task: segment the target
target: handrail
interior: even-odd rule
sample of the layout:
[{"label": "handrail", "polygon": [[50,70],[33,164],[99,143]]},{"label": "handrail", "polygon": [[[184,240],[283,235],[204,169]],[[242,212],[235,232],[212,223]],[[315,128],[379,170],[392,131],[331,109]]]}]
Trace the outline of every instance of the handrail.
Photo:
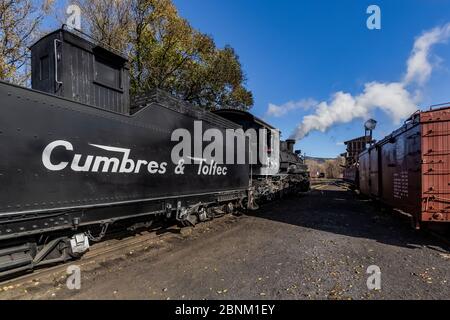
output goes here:
[{"label": "handrail", "polygon": [[420,110],[417,110],[407,118],[404,122],[404,124],[407,124],[409,122],[414,120],[414,118],[413,120],[414,116],[420,113]]},{"label": "handrail", "polygon": [[444,105],[450,106],[450,102],[446,102],[448,103],[435,104],[430,106],[429,109],[430,110],[434,110],[435,107],[445,106]]},{"label": "handrail", "polygon": [[60,81],[58,79],[58,58],[57,45],[58,41],[59,43],[63,43],[60,40],[56,39],[54,41],[54,52],[55,70],[55,81],[58,85],[62,85],[64,83]]}]

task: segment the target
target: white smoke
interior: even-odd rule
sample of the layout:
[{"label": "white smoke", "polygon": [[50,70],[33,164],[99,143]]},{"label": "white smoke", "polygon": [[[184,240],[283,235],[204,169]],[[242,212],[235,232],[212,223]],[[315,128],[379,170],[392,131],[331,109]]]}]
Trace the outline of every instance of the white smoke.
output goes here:
[{"label": "white smoke", "polygon": [[417,109],[416,105],[408,92],[401,83],[381,83],[374,82],[366,84],[363,93],[355,97],[348,93],[338,92],[333,95],[331,102],[321,102],[317,107],[315,113],[304,117],[302,122],[297,128],[291,138],[300,139],[304,137],[310,132],[315,130],[323,132],[335,124],[351,122],[354,118],[364,118],[368,116],[374,108],[380,108],[391,116],[393,120],[397,123],[402,119],[412,114]]},{"label": "white smoke", "polygon": [[268,109],[266,113],[268,116],[281,117],[288,113],[289,112],[298,109],[302,109],[306,110],[317,105],[319,103],[315,100],[310,98],[308,99],[303,99],[299,101],[290,101],[284,104],[280,105],[279,106],[271,103],[269,103]]},{"label": "white smoke", "polygon": [[[386,113],[396,124],[416,111],[420,96],[420,86],[424,85],[431,75],[434,66],[429,61],[430,51],[433,45],[445,42],[450,36],[450,22],[442,27],[438,27],[424,33],[416,39],[411,53],[407,63],[407,70],[401,82],[382,83],[378,82],[366,83],[363,92],[356,96],[340,91],[332,95],[331,101],[324,101],[316,105],[315,113],[305,116],[290,137],[297,140],[304,138],[313,130],[324,132],[335,124],[347,123],[357,118],[366,118],[374,109],[379,109]],[[284,115],[289,111],[291,103],[287,106],[268,105],[272,115]],[[410,90],[412,85],[419,86],[411,95]]]}]

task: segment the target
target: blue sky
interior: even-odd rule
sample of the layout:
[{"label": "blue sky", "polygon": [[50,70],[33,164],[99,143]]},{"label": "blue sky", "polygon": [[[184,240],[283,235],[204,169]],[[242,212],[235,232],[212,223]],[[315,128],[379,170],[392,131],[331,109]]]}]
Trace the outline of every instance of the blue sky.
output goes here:
[{"label": "blue sky", "polygon": [[[250,111],[282,130],[283,138],[288,138],[305,116],[317,112],[314,107],[307,109],[298,108],[278,118],[267,113],[269,104],[282,105],[290,101],[296,102],[305,99],[330,102],[334,93],[341,91],[356,96],[364,92],[365,84],[375,81],[379,83],[401,82],[407,70],[407,62],[416,39],[425,32],[437,27],[441,27],[450,22],[450,0],[289,0],[173,0],[181,16],[185,18],[196,28],[212,36],[220,47],[228,44],[236,49],[247,78],[247,87],[254,93],[255,105]],[[363,134],[363,122],[372,116],[379,122],[373,136],[378,140],[398,127],[401,123],[394,123],[388,112],[374,108],[369,112],[349,122],[330,126],[325,132],[313,131],[295,145],[309,156],[334,157],[345,151],[342,142]],[[450,46],[449,42],[433,45],[429,52],[429,61],[433,68],[431,76],[420,88],[421,98],[413,102],[425,110],[429,105],[450,101]],[[366,26],[366,9],[371,3],[381,7],[381,30],[368,30]],[[71,1],[62,0],[56,2],[59,10]],[[49,19],[47,27],[56,27],[55,21]],[[418,87],[410,87],[409,92],[413,95]],[[392,103],[391,108],[398,107]]]},{"label": "blue sky", "polygon": [[[219,46],[229,44],[236,49],[248,80],[247,85],[254,95],[255,103],[252,112],[281,129],[286,139],[306,114],[313,113],[314,109],[297,109],[280,118],[266,115],[269,103],[281,105],[287,102],[310,98],[320,101],[330,100],[333,92],[342,91],[355,95],[364,91],[364,84],[371,81],[386,82],[401,81],[406,71],[406,64],[416,38],[425,31],[450,22],[450,1],[438,0],[395,0],[381,1],[349,0],[332,1],[328,0],[301,1],[212,0],[173,0],[180,14],[196,28],[213,36]],[[363,133],[363,119],[359,118],[347,123],[333,126],[325,132],[313,132],[297,143],[296,147],[313,156],[334,157],[345,150],[340,143]],[[431,104],[450,101],[450,44],[443,43],[432,47],[430,61],[434,67],[430,78],[421,89],[420,105],[425,107]],[[380,138],[389,133],[398,126],[385,113],[375,110],[371,115],[380,122],[375,132],[375,137]],[[381,30],[367,30],[366,25],[366,8],[374,3],[381,8]]]}]

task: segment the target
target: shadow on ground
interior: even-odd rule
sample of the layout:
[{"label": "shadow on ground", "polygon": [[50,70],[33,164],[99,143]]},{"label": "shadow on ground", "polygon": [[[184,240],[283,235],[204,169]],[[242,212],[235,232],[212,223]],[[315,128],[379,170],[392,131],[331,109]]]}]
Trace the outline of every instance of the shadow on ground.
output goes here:
[{"label": "shadow on ground", "polygon": [[300,196],[294,196],[263,205],[260,209],[249,214],[254,217],[276,221],[306,228],[354,237],[372,239],[389,245],[412,248],[416,248],[425,246],[441,252],[450,252],[450,245],[422,230],[416,230],[412,228],[409,217],[394,212],[383,208],[375,202],[358,196],[354,192],[345,190],[336,186],[328,186],[326,190],[315,190]]}]

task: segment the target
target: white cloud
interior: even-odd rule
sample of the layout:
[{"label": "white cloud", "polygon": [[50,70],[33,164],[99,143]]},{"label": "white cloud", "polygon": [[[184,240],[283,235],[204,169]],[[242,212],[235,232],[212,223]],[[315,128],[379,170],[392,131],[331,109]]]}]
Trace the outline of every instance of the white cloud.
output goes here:
[{"label": "white cloud", "polygon": [[[416,111],[421,95],[420,87],[424,85],[430,77],[434,67],[429,61],[430,51],[433,45],[445,42],[450,36],[450,22],[442,27],[438,27],[424,33],[416,39],[411,53],[407,63],[407,71],[401,82],[382,83],[374,81],[365,84],[364,91],[356,96],[340,91],[333,94],[331,100],[318,103],[314,113],[305,116],[290,137],[298,140],[306,136],[312,131],[319,131],[324,132],[333,125],[350,122],[355,119],[360,118],[365,119],[376,109],[383,110],[396,124]],[[289,111],[289,107],[277,109],[279,116],[285,114]],[[414,84],[415,88],[411,89]]]},{"label": "white cloud", "polygon": [[266,114],[269,116],[279,117],[283,116],[289,112],[298,109],[302,109],[306,110],[318,104],[316,100],[310,98],[308,99],[303,99],[299,101],[290,101],[286,103],[281,105],[277,105],[270,103],[269,104]]},{"label": "white cloud", "polygon": [[450,35],[450,23],[448,23],[442,27],[437,27],[424,33],[416,39],[412,52],[407,62],[407,71],[403,81],[406,85],[415,82],[420,85],[423,85],[429,78],[432,72],[433,67],[429,61],[429,56],[431,47],[436,44],[446,42]]}]

